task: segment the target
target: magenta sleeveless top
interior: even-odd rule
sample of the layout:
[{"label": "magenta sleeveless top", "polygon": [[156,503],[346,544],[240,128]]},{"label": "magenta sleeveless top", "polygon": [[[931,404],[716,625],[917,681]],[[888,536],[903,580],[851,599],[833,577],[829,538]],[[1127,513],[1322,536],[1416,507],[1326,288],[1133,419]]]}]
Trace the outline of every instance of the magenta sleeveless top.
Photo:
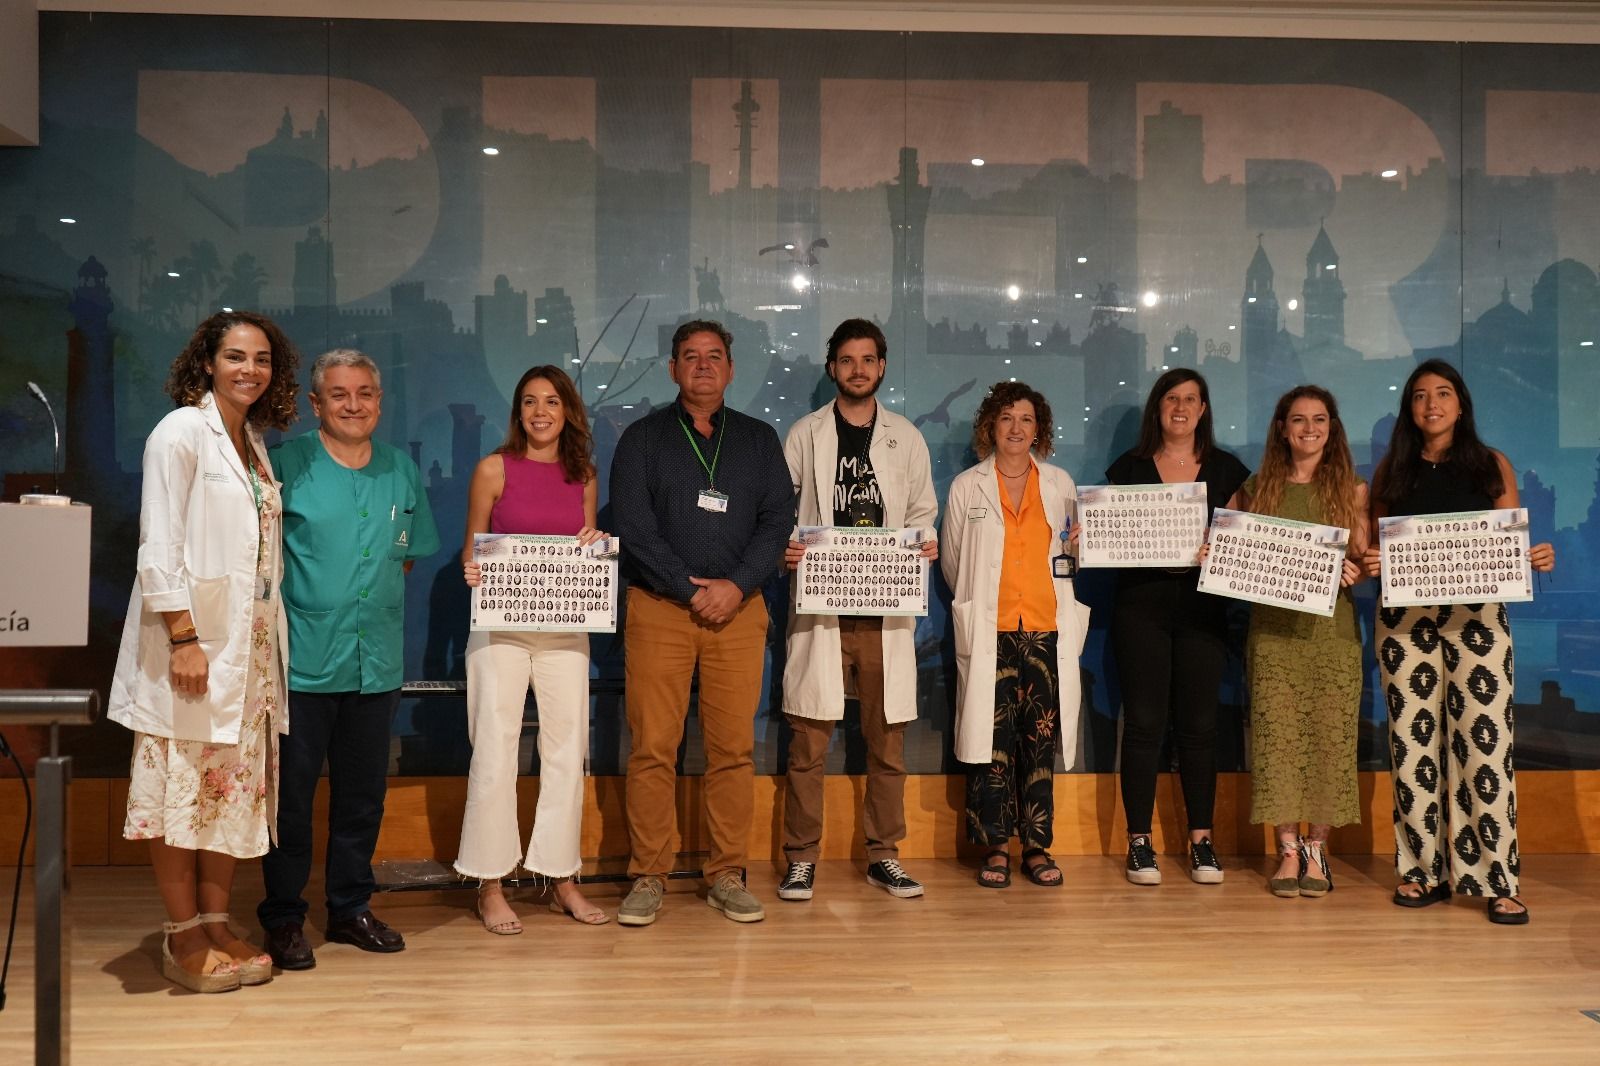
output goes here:
[{"label": "magenta sleeveless top", "polygon": [[558,462],[547,463],[503,453],[505,481],[502,493],[491,510],[489,529],[490,533],[504,533],[573,536],[584,526],[583,485],[566,482],[563,466]]}]

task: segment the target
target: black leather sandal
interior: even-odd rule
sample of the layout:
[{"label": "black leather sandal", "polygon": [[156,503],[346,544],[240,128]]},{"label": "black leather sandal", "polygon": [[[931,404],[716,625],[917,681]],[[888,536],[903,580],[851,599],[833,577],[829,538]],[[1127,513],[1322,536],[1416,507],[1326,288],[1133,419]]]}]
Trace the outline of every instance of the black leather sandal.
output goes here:
[{"label": "black leather sandal", "polygon": [[[1494,924],[1513,925],[1525,925],[1530,921],[1527,906],[1515,897],[1493,897],[1487,901],[1487,912],[1489,921]],[[1496,904],[1503,899],[1510,900],[1522,908],[1517,911],[1502,911],[1497,909]]]},{"label": "black leather sandal", "polygon": [[[1061,887],[1064,878],[1057,864],[1044,848],[1035,848],[1024,851],[1022,858],[1022,872],[1031,882],[1042,887],[1052,888]],[[1058,875],[1053,879],[1047,879],[1042,875],[1050,871],[1055,871]],[[1030,859],[1042,856],[1042,861],[1030,863]]]},{"label": "black leather sandal", "polygon": [[[1447,901],[1452,895],[1449,884],[1442,883],[1413,896],[1406,893],[1400,888],[1396,888],[1392,901],[1397,906],[1415,909],[1427,907],[1439,902]],[[1415,882],[1407,882],[1407,884],[1418,884]]]},{"label": "black leather sandal", "polygon": [[[1011,877],[1010,855],[1008,850],[996,849],[987,853],[976,875],[977,883],[982,887],[993,889],[1003,889],[1011,886]],[[1000,864],[994,864],[990,860],[1000,856],[1004,861]],[[1000,878],[992,877],[993,873],[1000,873]]]}]

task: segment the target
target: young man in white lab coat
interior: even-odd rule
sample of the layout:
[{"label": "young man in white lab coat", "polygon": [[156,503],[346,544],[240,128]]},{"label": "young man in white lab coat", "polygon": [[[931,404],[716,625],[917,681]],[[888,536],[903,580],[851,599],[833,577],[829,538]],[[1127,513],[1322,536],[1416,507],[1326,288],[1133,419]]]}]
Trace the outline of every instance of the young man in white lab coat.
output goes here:
[{"label": "young man in white lab coat", "polygon": [[[798,901],[812,898],[823,823],[824,761],[836,723],[843,718],[847,693],[858,699],[869,764],[862,819],[868,857],[867,880],[901,899],[921,896],[924,888],[898,864],[898,843],[905,836],[903,747],[906,724],[916,717],[915,617],[797,614],[790,612],[784,682],[784,711],[793,732],[789,747],[783,845],[788,867],[777,893],[782,900]],[[864,319],[849,319],[839,325],[827,344],[826,371],[837,387],[836,399],[797,422],[788,434],[784,450],[797,496],[799,524],[929,529],[922,555],[937,558],[937,541],[932,539],[938,510],[928,449],[918,430],[906,419],[886,409],[875,397],[885,377],[887,342],[879,326]],[[806,549],[799,541],[789,542],[786,565],[796,569]]]}]

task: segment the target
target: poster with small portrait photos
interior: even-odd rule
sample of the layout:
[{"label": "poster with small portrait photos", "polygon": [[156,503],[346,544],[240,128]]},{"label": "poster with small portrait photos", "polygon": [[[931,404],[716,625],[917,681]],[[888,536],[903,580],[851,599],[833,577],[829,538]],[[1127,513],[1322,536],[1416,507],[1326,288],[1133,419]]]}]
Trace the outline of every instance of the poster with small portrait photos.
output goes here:
[{"label": "poster with small portrait photos", "polygon": [[1218,508],[1212,518],[1208,554],[1200,572],[1199,591],[1324,616],[1333,616],[1349,539],[1347,529]]},{"label": "poster with small portrait photos", "polygon": [[924,528],[888,529],[869,527],[799,527],[794,538],[807,547],[795,575],[795,611],[800,614],[842,614],[872,616],[925,616],[928,612],[929,584],[929,561],[921,555],[921,543],[936,538],[933,530]]},{"label": "poster with small portrait photos", "polygon": [[1080,535],[1078,554],[1080,567],[1149,567],[1182,568],[1193,567],[1204,538],[1207,519],[1207,496],[1204,482],[1168,484],[1078,486],[1077,506]]},{"label": "poster with small portrait photos", "polygon": [[1381,518],[1378,523],[1383,607],[1531,601],[1533,592],[1528,514],[1524,507],[1492,510]]},{"label": "poster with small portrait photos", "polygon": [[509,534],[477,534],[474,539],[474,556],[483,574],[472,600],[471,630],[478,631],[595,632],[615,633],[617,614],[619,537],[604,537],[585,547],[574,537]]}]

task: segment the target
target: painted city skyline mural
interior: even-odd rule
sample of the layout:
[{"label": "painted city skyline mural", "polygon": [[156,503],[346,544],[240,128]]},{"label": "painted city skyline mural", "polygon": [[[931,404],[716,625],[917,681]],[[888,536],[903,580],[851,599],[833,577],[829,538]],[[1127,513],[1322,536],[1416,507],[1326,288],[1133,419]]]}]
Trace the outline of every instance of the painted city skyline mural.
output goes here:
[{"label": "painted city skyline mural", "polygon": [[[383,438],[409,452],[422,470],[446,546],[409,577],[407,677],[460,679],[468,608],[456,561],[472,464],[501,440],[517,375],[534,362],[569,366],[591,410],[602,480],[621,429],[675,394],[665,371],[667,337],[687,317],[719,317],[735,335],[731,403],[779,432],[832,395],[821,366],[825,337],[842,317],[876,318],[891,340],[883,400],[928,437],[940,497],[971,456],[971,417],[989,384],[1015,377],[1043,390],[1055,409],[1057,461],[1087,485],[1133,440],[1145,391],[1167,366],[1195,366],[1208,377],[1220,443],[1256,466],[1275,397],[1305,380],[1335,391],[1363,472],[1382,455],[1405,376],[1419,359],[1440,355],[1464,368],[1485,438],[1511,458],[1538,538],[1556,543],[1559,567],[1532,604],[1515,605],[1520,765],[1600,768],[1600,280],[1600,77],[1592,49],[1545,46],[764,31],[41,14],[42,146],[0,150],[0,460],[9,495],[49,480],[49,422],[24,385],[36,380],[62,413],[67,490],[96,506],[91,670],[80,657],[0,657],[9,682],[106,685],[133,572],[142,441],[167,408],[165,370],[198,319],[223,306],[270,313],[310,358],[337,345],[367,350],[384,370]],[[921,714],[908,747],[913,772],[948,772],[953,673],[946,589],[918,630]],[[1083,660],[1087,742],[1078,769],[1115,768],[1119,688],[1106,640],[1111,574],[1091,571],[1078,584],[1096,614]],[[416,700],[401,717],[397,771],[463,773],[468,749],[459,704]],[[619,773],[626,753],[620,639],[595,638],[594,773]],[[1246,767],[1247,696],[1236,661],[1224,692],[1223,768]],[[122,774],[128,740],[108,726],[73,741],[87,773]],[[770,694],[758,720],[758,767],[780,771],[784,732]],[[1363,707],[1363,764],[1384,766],[1383,723],[1368,690]],[[829,768],[860,770],[860,738],[847,730]],[[779,692],[782,631],[774,624],[768,694]],[[787,592],[776,578],[766,590],[779,618]],[[1372,584],[1360,596],[1369,629]]]}]

